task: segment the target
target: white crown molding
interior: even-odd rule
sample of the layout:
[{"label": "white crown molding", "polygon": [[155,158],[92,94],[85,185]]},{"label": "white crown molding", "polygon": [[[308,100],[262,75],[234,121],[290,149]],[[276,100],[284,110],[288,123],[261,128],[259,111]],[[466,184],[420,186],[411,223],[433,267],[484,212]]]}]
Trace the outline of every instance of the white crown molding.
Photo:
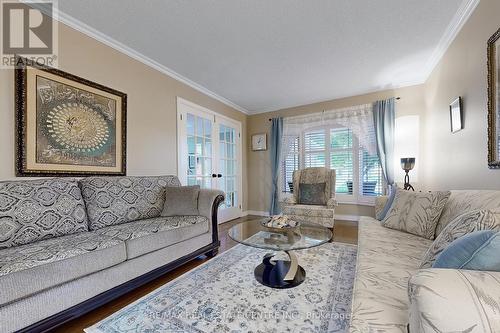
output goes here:
[{"label": "white crown molding", "polygon": [[346,98],[358,97],[364,95],[365,95],[403,88],[424,84],[427,78],[428,77],[422,77],[412,81],[408,81],[384,87],[376,89],[358,91],[351,94],[345,95],[335,95],[330,98],[326,99],[316,99],[308,101],[303,104],[296,104],[290,105],[283,107],[278,108],[274,107],[259,110],[255,111],[250,110],[248,115],[254,115],[271,112],[298,107],[321,103],[329,102],[333,100],[338,100]]},{"label": "white crown molding", "polygon": [[481,0],[464,0],[450,23],[447,28],[444,34],[441,38],[438,44],[427,63],[425,71],[425,82],[429,78],[433,71],[440,61],[448,49],[451,44],[454,40],[477,6]]},{"label": "white crown molding", "polygon": [[[201,85],[187,78],[165,66],[135,50],[99,31],[71,16],[55,8],[56,19],[60,22],[96,40],[132,58],[172,78],[189,86],[194,89],[231,107],[245,114],[249,114],[248,110],[215,93]],[[25,0],[24,2],[35,8],[41,10],[50,16],[42,7],[38,7],[36,3],[35,4]]]}]

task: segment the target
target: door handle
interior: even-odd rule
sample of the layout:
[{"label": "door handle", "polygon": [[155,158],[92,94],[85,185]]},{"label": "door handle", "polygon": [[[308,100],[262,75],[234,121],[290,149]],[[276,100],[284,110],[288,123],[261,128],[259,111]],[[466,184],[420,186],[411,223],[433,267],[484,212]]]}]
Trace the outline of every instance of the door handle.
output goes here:
[{"label": "door handle", "polygon": [[222,174],[217,174],[217,178],[221,178],[222,176]]},{"label": "door handle", "polygon": [[216,178],[217,176],[218,175],[214,173],[213,175],[212,173],[212,178]]}]

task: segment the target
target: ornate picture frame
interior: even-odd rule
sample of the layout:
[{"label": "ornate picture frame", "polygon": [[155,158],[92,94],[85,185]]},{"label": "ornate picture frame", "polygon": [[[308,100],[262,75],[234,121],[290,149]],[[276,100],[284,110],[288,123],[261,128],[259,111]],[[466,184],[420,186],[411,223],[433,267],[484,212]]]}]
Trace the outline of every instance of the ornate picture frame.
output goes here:
[{"label": "ornate picture frame", "polygon": [[16,61],[19,65],[15,70],[16,171],[16,175],[21,177],[66,176],[80,177],[94,175],[126,175],[126,142],[127,94],[74,75],[18,57]]},{"label": "ornate picture frame", "polygon": [[500,97],[500,28],[496,33],[492,35],[488,41],[487,46],[488,88],[488,167],[491,169],[500,169]]}]

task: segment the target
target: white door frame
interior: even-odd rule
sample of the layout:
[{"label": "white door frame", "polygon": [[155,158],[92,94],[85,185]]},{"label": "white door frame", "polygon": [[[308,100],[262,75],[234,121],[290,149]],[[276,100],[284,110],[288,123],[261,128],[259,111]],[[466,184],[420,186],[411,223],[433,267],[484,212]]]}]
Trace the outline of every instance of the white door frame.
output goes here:
[{"label": "white door frame", "polygon": [[177,175],[182,184],[185,185],[187,181],[187,176],[183,170],[185,161],[184,156],[187,156],[187,145],[184,141],[186,134],[185,126],[180,126],[181,122],[185,122],[185,116],[183,119],[183,115],[188,112],[197,115],[203,116],[208,114],[214,117],[213,120],[212,133],[216,135],[217,139],[213,136],[212,146],[213,152],[217,152],[216,156],[212,160],[212,168],[216,164],[218,169],[219,160],[218,151],[219,147],[218,142],[218,130],[216,130],[218,125],[217,118],[218,118],[234,126],[238,132],[237,144],[238,154],[238,168],[239,178],[238,182],[239,192],[239,216],[234,216],[225,217],[222,211],[219,211],[219,217],[218,222],[222,223],[234,218],[242,216],[243,212],[242,208],[244,199],[243,190],[242,158],[243,154],[242,139],[241,135],[242,131],[242,124],[238,121],[220,114],[216,112],[177,96],[177,152]]}]

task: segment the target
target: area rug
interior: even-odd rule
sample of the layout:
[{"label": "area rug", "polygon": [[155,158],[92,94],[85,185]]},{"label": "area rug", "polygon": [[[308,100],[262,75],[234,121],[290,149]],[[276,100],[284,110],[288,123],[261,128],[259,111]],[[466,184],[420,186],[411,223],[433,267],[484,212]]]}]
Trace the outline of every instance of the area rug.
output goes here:
[{"label": "area rug", "polygon": [[291,332],[347,332],[348,328],[356,260],[357,246],[340,243],[328,243],[317,247],[296,252],[300,263],[306,271],[306,280],[300,285],[294,288],[278,290],[266,287],[258,283],[253,276],[254,268],[261,263],[263,255],[271,251],[258,249],[242,245],[238,245],[161,287],[89,328],[85,329],[86,333],[159,332],[272,332],[276,333]]}]

